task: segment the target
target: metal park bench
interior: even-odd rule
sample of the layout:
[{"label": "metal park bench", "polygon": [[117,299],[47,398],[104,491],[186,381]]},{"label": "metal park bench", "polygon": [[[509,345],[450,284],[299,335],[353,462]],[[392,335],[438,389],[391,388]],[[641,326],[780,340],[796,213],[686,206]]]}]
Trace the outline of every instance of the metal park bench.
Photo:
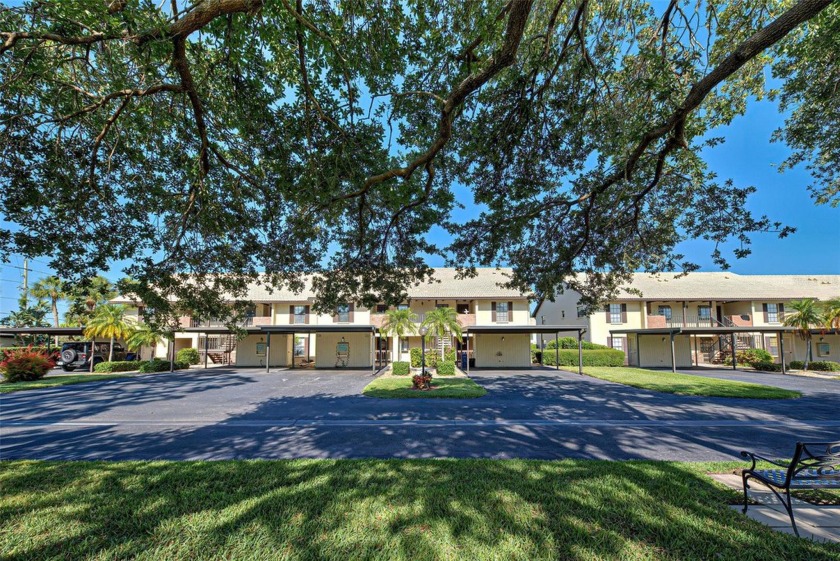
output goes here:
[{"label": "metal park bench", "polygon": [[[746,514],[748,506],[748,480],[752,478],[768,487],[776,496],[785,508],[790,518],[794,533],[799,536],[794,517],[790,493],[791,489],[840,489],[840,441],[836,442],[808,443],[798,442],[792,460],[787,463],[771,460],[750,452],[742,451],[741,456],[752,460],[752,467],[742,470],[742,477],[744,489],[744,504],[743,513]],[[756,469],[757,460],[766,461],[782,469]]]}]

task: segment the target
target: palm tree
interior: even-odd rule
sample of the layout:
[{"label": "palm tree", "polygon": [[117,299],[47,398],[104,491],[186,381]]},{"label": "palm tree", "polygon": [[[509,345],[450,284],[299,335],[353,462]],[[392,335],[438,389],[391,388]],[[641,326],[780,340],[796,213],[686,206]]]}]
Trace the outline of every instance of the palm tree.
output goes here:
[{"label": "palm tree", "polygon": [[806,360],[803,369],[807,370],[809,361],[812,360],[811,329],[817,326],[823,326],[824,320],[819,305],[814,299],[808,298],[790,302],[789,307],[794,312],[785,315],[784,321],[784,325],[788,326],[795,327],[800,337],[807,342]]},{"label": "palm tree", "polygon": [[417,333],[417,314],[413,313],[410,309],[396,309],[385,311],[385,320],[380,330],[387,335],[397,337],[397,349],[400,349],[400,340],[408,335]]},{"label": "palm tree", "polygon": [[[30,292],[36,298],[47,300],[50,302],[53,319],[54,327],[59,327],[59,316],[57,304],[59,300],[65,299],[66,295],[63,281],[56,276],[52,275],[40,280],[35,283]],[[58,335],[55,338],[55,344],[58,345]]]},{"label": "palm tree", "polygon": [[[459,342],[462,341],[462,331],[456,310],[447,306],[437,308],[427,313],[422,325],[427,328],[427,336],[430,340],[433,336],[442,338],[451,333]],[[444,348],[441,344],[441,359],[444,359]]]},{"label": "palm tree", "polygon": [[109,357],[108,362],[112,361],[113,357],[113,349],[115,338],[121,338],[126,339],[132,334],[133,330],[132,322],[127,319],[125,314],[126,310],[126,306],[120,305],[105,304],[98,307],[94,315],[89,322],[85,330],[85,336],[89,338],[102,337],[110,337]]},{"label": "palm tree", "polygon": [[98,305],[106,304],[110,299],[114,298],[117,294],[112,283],[107,279],[101,276],[96,276],[89,279],[86,285],[74,287],[68,294],[70,301],[70,306],[66,315],[67,323],[75,323],[79,325],[87,324],[88,320],[95,314]]},{"label": "palm tree", "polygon": [[840,330],[840,297],[827,300],[823,305],[824,313],[824,324],[827,329],[831,329]]},{"label": "palm tree", "polygon": [[131,350],[137,350],[138,355],[144,346],[152,347],[151,361],[154,356],[154,349],[163,338],[161,334],[153,329],[147,324],[142,324],[133,331],[126,339],[126,345]]}]

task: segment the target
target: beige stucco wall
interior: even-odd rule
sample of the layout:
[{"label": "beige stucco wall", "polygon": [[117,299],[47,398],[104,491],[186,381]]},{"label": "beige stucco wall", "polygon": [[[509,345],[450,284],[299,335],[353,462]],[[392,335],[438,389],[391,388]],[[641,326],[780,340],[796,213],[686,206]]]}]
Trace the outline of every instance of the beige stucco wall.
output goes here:
[{"label": "beige stucco wall", "polygon": [[[513,314],[511,319],[507,324],[520,325],[530,325],[530,313],[529,304],[527,299],[512,299],[514,298],[499,301],[513,302]],[[493,325],[492,316],[492,300],[476,300],[476,325]]]},{"label": "beige stucco wall", "polygon": [[590,332],[588,340],[595,343],[607,346],[610,335],[610,330],[617,329],[639,329],[644,327],[644,320],[643,316],[646,315],[646,310],[643,302],[625,302],[627,309],[627,322],[613,324],[608,322],[606,313],[603,309],[596,312],[590,317],[589,330]]},{"label": "beige stucco wall", "polygon": [[316,337],[319,351],[316,357],[316,368],[334,368],[336,364],[336,345],[342,338],[350,344],[350,355],[347,368],[371,368],[372,335],[367,333],[319,333]]},{"label": "beige stucco wall", "polygon": [[503,335],[491,334],[475,334],[475,367],[501,368],[506,367],[527,367],[531,366],[530,347],[530,337],[526,334],[507,334]]},{"label": "beige stucco wall", "polygon": [[[638,341],[639,347],[640,367],[671,367],[670,346],[670,338],[666,335],[642,335]],[[691,345],[689,336],[684,335],[677,335],[674,340],[676,363],[677,367],[692,367]]]},{"label": "beige stucco wall", "polygon": [[766,325],[777,326],[782,325],[782,322],[770,323],[764,321],[763,304],[768,303],[783,304],[785,307],[785,312],[790,311],[788,301],[772,300],[774,301],[757,301],[751,302],[753,319],[753,325],[758,326],[768,326]]},{"label": "beige stucco wall", "polygon": [[[237,342],[236,349],[236,366],[251,367],[265,366],[266,355],[257,355],[257,343],[265,343],[267,338],[263,335],[249,335]],[[270,351],[271,359],[270,366],[286,366],[289,364],[288,357],[288,335],[273,334],[270,340]]]}]

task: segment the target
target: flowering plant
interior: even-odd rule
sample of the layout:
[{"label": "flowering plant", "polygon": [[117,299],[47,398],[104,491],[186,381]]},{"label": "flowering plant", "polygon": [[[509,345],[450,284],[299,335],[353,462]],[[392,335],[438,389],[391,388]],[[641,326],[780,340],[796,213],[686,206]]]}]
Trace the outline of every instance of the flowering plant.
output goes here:
[{"label": "flowering plant", "polygon": [[55,366],[54,360],[46,353],[28,347],[15,350],[5,354],[0,364],[0,373],[6,381],[10,382],[27,381],[36,380],[42,378],[49,370]]}]

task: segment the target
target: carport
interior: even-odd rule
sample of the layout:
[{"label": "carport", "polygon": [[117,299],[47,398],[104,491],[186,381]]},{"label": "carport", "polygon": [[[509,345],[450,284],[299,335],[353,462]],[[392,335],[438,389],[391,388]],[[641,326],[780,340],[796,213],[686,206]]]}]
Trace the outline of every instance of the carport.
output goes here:
[{"label": "carport", "polygon": [[[63,337],[78,336],[82,336],[84,331],[84,327],[26,327],[12,328],[0,327],[0,335],[8,335],[12,336],[23,335],[45,335],[53,337],[61,336]],[[47,347],[49,351],[53,343],[49,338],[47,341]]]},{"label": "carport", "polygon": [[[377,332],[377,328],[373,325],[337,324],[327,324],[323,325],[311,324],[290,324],[288,325],[268,325],[259,327],[259,332],[264,333],[266,337],[266,371],[269,371],[271,347],[270,343],[272,334],[294,336],[300,334],[306,334],[309,338],[313,334],[318,335],[370,334],[370,367],[372,371],[376,371],[375,349],[374,345]],[[352,350],[348,345],[348,361]],[[294,368],[294,357],[292,357],[291,368]],[[316,364],[318,368],[324,367]],[[319,350],[316,354],[316,361],[318,354]]]},{"label": "carport", "polygon": [[[578,343],[579,373],[582,374],[582,336],[588,329],[583,326],[537,325],[498,325],[469,326],[464,329],[467,345],[467,354],[469,354],[470,335],[475,335],[474,347],[479,347],[477,335],[491,335],[500,336],[503,343],[506,335],[528,335],[527,349],[530,365],[530,335],[535,334],[549,335],[554,333],[556,344],[556,368],[560,370],[559,357],[559,337],[561,333],[575,333]],[[469,372],[470,366],[468,359],[467,364],[467,372]],[[475,367],[480,367],[477,358]]]},{"label": "carport", "polygon": [[[209,335],[232,335],[233,333],[229,328],[224,326],[212,327],[207,326],[205,327],[187,327],[181,328],[176,332],[181,333],[204,335],[204,346],[203,350],[204,358],[204,369],[208,368],[209,344]],[[246,332],[247,336],[260,335],[260,329],[253,327],[241,328]],[[171,341],[167,345],[167,356],[175,357],[175,350]]]},{"label": "carport", "polygon": [[[727,326],[705,327],[681,327],[677,326],[669,328],[631,329],[610,330],[610,335],[633,334],[636,338],[636,348],[637,366],[641,366],[642,336],[651,337],[661,337],[663,342],[667,336],[669,343],[668,349],[672,373],[677,371],[677,350],[675,340],[676,336],[686,336],[690,355],[692,336],[694,340],[694,361],[690,360],[686,367],[698,366],[697,361],[697,335],[710,335],[723,338],[728,336],[730,349],[736,350],[735,340],[738,334],[772,334],[778,337],[780,363],[782,373],[786,373],[784,339],[783,335],[797,332],[797,328],[786,326]],[[825,331],[811,329],[812,335],[825,333]],[[737,361],[732,360],[732,369],[737,371]]]}]

